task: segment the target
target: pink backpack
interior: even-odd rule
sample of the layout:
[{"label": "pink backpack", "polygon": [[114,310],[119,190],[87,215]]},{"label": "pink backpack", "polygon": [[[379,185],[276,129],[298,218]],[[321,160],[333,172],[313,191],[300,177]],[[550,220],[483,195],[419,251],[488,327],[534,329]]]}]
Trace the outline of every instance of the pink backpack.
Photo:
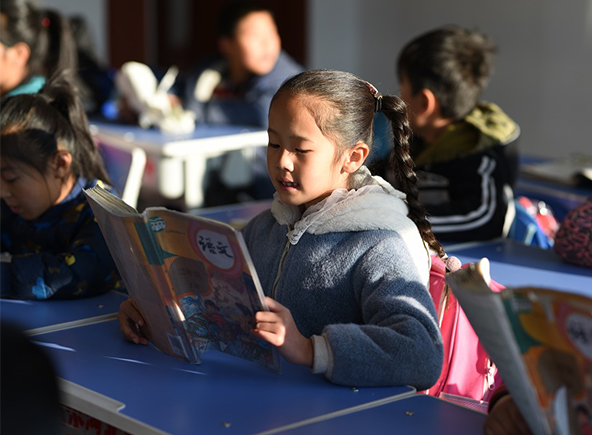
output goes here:
[{"label": "pink backpack", "polygon": [[[497,368],[486,353],[460,305],[450,290],[444,293],[445,283],[445,278],[447,271],[451,272],[459,268],[461,262],[455,257],[450,257],[445,264],[437,255],[432,255],[432,264],[430,272],[430,293],[434,302],[443,339],[444,355],[443,367],[440,377],[434,386],[422,393],[458,402],[468,406],[471,402],[478,408],[484,407],[483,401],[487,401],[490,393],[503,382],[497,372]],[[501,291],[504,287],[492,280],[489,286],[495,291]]]}]

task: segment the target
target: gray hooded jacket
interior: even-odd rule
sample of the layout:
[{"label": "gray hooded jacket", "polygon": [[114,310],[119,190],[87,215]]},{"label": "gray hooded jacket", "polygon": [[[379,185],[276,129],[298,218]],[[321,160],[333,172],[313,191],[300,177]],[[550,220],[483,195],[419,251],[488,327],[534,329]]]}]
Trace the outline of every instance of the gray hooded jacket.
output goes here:
[{"label": "gray hooded jacket", "polygon": [[338,189],[328,197],[301,214],[298,207],[283,204],[276,195],[271,209],[254,218],[244,230],[244,236],[266,295],[271,296],[290,310],[300,332],[307,337],[312,337],[314,346],[314,373],[323,373],[333,382],[344,385],[361,386],[410,385],[422,390],[431,387],[439,377],[443,358],[442,341],[436,318],[434,306],[427,288],[429,279],[429,256],[416,226],[407,216],[408,211],[404,195],[379,177],[373,177],[363,166],[352,178],[352,190]]}]

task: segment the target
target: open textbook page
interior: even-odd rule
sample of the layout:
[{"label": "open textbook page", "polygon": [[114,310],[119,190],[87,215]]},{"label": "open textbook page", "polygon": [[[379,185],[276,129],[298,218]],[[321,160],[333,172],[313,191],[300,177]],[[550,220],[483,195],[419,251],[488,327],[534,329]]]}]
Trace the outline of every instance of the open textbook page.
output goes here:
[{"label": "open textbook page", "polygon": [[534,434],[567,434],[589,433],[592,429],[591,417],[592,413],[592,299],[571,293],[537,288],[508,288],[496,294],[489,289],[489,263],[487,258],[478,263],[449,275],[447,280],[487,352],[496,364],[505,383]]},{"label": "open textbook page", "polygon": [[145,334],[155,346],[164,352],[199,364],[201,354],[210,349],[214,349],[249,360],[279,372],[279,353],[272,345],[255,337],[252,333],[255,312],[268,309],[259,280],[241,233],[224,223],[163,208],[148,208],[141,214],[121,200],[97,185],[85,192],[116,264],[133,302],[141,312],[147,324]]}]

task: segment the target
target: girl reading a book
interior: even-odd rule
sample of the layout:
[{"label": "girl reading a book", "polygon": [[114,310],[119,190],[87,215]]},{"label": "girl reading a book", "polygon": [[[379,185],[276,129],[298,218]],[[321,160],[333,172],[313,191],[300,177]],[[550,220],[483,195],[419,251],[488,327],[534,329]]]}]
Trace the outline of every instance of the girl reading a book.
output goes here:
[{"label": "girl reading a book", "polygon": [[[257,312],[253,333],[277,347],[287,361],[307,366],[337,384],[363,386],[412,385],[419,389],[430,388],[438,379],[442,365],[442,342],[433,304],[427,288],[430,265],[429,248],[442,253],[420,206],[408,141],[410,132],[405,104],[396,96],[383,96],[369,83],[349,73],[325,70],[303,72],[286,81],[274,96],[269,115],[268,171],[276,191],[271,209],[254,218],[244,229],[243,233],[267,298],[270,312]],[[380,177],[373,177],[364,165],[373,141],[373,119],[375,112],[382,112],[392,123],[395,145],[392,154],[398,182],[397,190]],[[131,303],[124,303],[119,314],[121,330],[130,341],[145,342],[134,327],[144,322]]]},{"label": "girl reading a book", "polygon": [[1,238],[1,250],[11,255],[10,264],[1,272],[9,274],[9,279],[3,276],[2,296],[26,299],[75,298],[96,295],[121,286],[119,275],[98,225],[81,189],[109,180],[92,138],[83,108],[67,78],[64,74],[53,77],[38,94],[20,94],[4,99],[0,116]]}]

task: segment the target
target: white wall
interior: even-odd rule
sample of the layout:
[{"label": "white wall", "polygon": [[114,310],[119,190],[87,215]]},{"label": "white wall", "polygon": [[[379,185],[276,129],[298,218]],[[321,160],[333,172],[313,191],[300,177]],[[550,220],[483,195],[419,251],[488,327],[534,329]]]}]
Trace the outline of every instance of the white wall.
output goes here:
[{"label": "white wall", "polygon": [[581,0],[562,2],[554,0],[521,1],[511,0],[482,1],[474,0],[399,0],[309,0],[310,19],[309,56],[309,67],[344,69],[360,75],[377,86],[382,93],[397,93],[398,88],[394,65],[397,54],[406,42],[421,33],[444,24],[456,24],[485,32],[497,42],[499,50],[495,62],[495,72],[483,98],[497,103],[522,126],[521,148],[523,152],[548,156],[560,156],[570,152],[583,151],[592,152],[590,126],[592,122],[592,0]]}]

